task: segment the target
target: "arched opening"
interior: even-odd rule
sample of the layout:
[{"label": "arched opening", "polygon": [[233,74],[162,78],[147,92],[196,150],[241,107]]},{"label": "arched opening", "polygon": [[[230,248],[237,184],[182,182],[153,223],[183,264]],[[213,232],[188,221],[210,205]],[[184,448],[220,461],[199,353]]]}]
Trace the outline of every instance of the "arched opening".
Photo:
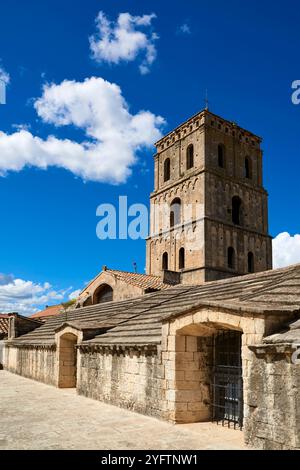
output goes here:
[{"label": "arched opening", "polygon": [[[219,318],[219,312],[213,312],[211,321],[193,322],[177,329],[175,341],[168,351],[175,351],[174,363],[175,373],[175,389],[182,398],[179,405],[175,401],[173,410],[175,422],[179,423],[213,421],[217,421],[229,426],[242,427],[243,421],[243,385],[242,362],[242,332],[239,327],[235,327],[225,322],[213,321],[213,315]],[[184,374],[184,381],[182,377],[185,363],[189,362],[189,372]],[[207,317],[207,312],[200,312],[195,314],[195,319],[203,313],[203,318]],[[183,411],[191,409],[193,413]],[[195,384],[195,377],[197,377],[198,384]]]},{"label": "arched opening", "polygon": [[77,352],[76,348],[77,340],[77,336],[71,333],[66,333],[59,338],[58,351],[58,366],[59,370],[58,375],[58,388],[72,388],[76,387],[77,377]]},{"label": "arched opening", "polygon": [[170,180],[170,160],[168,157],[164,162],[164,182],[166,182]]},{"label": "arched opening", "polygon": [[186,166],[187,170],[188,170],[194,167],[194,148],[193,144],[189,144],[191,145],[188,145],[186,153]]},{"label": "arched opening", "polygon": [[172,202],[170,206],[170,228],[180,224],[181,222],[181,202],[180,198],[175,198]]},{"label": "arched opening", "polygon": [[245,170],[244,168],[245,174],[245,178],[250,179],[252,178],[252,163],[250,158],[248,157],[246,157],[245,160]]},{"label": "arched opening", "polygon": [[225,146],[223,144],[219,144],[218,147],[218,166],[221,168],[225,168]]},{"label": "arched opening", "polygon": [[235,268],[235,252],[233,247],[229,247],[227,251],[227,262],[228,268],[233,269]]},{"label": "arched opening", "polygon": [[93,297],[93,304],[98,304],[108,302],[113,300],[113,290],[111,286],[107,284],[101,284],[95,291]]},{"label": "arched opening", "polygon": [[249,252],[248,255],[248,273],[254,273],[254,256],[252,252]]},{"label": "arched opening", "polygon": [[168,270],[168,253],[166,252],[164,252],[162,256],[162,270]]},{"label": "arched opening", "polygon": [[184,269],[185,267],[185,250],[182,246],[182,248],[180,248],[179,253],[179,269]]},{"label": "arched opening", "polygon": [[236,225],[240,225],[241,223],[241,209],[242,203],[241,199],[237,196],[234,196],[232,199],[232,223]]}]

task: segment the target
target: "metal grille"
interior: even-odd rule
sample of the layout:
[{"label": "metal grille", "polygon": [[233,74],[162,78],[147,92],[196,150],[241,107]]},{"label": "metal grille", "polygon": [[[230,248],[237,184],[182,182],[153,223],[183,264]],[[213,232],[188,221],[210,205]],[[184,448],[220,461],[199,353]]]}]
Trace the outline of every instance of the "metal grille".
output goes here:
[{"label": "metal grille", "polygon": [[221,422],[223,425],[227,424],[229,428],[232,422],[235,427],[242,428],[243,422],[243,386],[242,375],[241,352],[241,333],[234,331],[225,331],[225,330],[214,336],[214,354],[213,377],[212,385],[213,389],[213,404],[212,417],[213,421]]}]

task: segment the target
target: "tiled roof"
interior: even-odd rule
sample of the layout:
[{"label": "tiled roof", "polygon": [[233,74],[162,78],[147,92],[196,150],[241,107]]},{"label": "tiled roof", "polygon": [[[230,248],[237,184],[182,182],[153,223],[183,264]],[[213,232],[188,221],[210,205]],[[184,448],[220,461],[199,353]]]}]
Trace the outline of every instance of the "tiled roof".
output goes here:
[{"label": "tiled roof", "polygon": [[123,281],[128,284],[129,284],[145,289],[156,289],[158,290],[170,288],[170,285],[162,282],[161,278],[158,276],[142,274],[123,271],[108,269],[105,272],[111,273],[117,277],[118,279]]},{"label": "tiled roof", "polygon": [[54,316],[59,315],[62,309],[63,308],[61,304],[57,305],[51,306],[45,308],[44,310],[37,312],[34,314],[29,317],[35,319],[33,318],[41,319]]},{"label": "tiled roof", "polygon": [[88,285],[85,286],[81,293],[87,290],[90,285],[100,277],[103,272],[110,274],[114,276],[118,279],[134,286],[139,287],[145,290],[151,289],[158,290],[166,289],[171,287],[171,284],[163,283],[160,277],[158,276],[142,274],[129,272],[105,268],[105,269],[98,274],[95,278],[90,281]]},{"label": "tiled roof", "polygon": [[9,316],[8,314],[1,314],[0,312],[0,337],[2,336],[6,336],[8,332]]},{"label": "tiled roof", "polygon": [[105,333],[97,336],[86,343],[108,344],[112,345],[125,344],[158,344],[161,340],[161,327],[163,321],[204,307],[222,308],[232,310],[236,312],[243,311],[254,314],[274,315],[284,312],[295,315],[300,314],[300,264],[290,267],[210,282],[197,286],[188,286],[180,285],[134,299],[117,302],[110,302],[84,307],[69,311],[51,319],[35,330],[14,340],[19,343],[54,343],[55,329],[64,322],[72,320],[100,325],[108,324],[112,327]]}]

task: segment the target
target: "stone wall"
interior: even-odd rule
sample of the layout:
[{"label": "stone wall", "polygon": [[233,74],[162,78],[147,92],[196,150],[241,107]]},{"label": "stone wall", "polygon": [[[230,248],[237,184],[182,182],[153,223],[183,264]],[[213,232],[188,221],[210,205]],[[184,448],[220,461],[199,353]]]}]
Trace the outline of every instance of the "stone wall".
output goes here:
[{"label": "stone wall", "polygon": [[5,351],[4,368],[9,371],[47,384],[56,385],[57,381],[56,354],[55,346],[43,347],[22,347],[6,346]]},{"label": "stone wall", "polygon": [[255,357],[252,362],[249,373],[249,385],[247,389],[247,400],[248,404],[247,417],[245,425],[245,439],[248,444],[259,449],[273,450],[290,449],[300,449],[300,368],[299,364],[293,364],[291,360],[291,352],[289,347],[280,344],[280,348],[267,345],[263,348],[252,348],[255,352]]},{"label": "stone wall", "polygon": [[167,343],[167,351],[161,353],[164,361],[166,382],[166,396],[168,412],[168,420],[178,423],[182,423],[204,421],[208,421],[211,417],[211,411],[210,407],[211,399],[212,349],[212,337],[200,337],[184,335],[185,336],[168,336]]},{"label": "stone wall", "polygon": [[163,368],[161,364],[161,357],[160,353],[156,351],[156,348],[151,351],[143,349],[139,350],[135,348],[116,351],[112,351],[107,348],[84,346],[80,347],[81,352],[79,361],[77,389],[79,394],[138,412],[145,414],[162,418],[164,417],[164,404],[162,397],[164,386],[164,381]]}]

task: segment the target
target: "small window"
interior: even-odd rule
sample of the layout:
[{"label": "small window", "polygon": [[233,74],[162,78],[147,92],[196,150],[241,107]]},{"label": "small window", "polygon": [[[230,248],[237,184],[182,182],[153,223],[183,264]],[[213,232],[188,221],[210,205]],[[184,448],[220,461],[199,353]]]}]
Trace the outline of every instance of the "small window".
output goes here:
[{"label": "small window", "polygon": [[166,252],[164,252],[162,258],[162,269],[164,270],[168,270],[168,253]]},{"label": "small window", "polygon": [[225,149],[224,145],[220,144],[218,146],[218,166],[221,168],[225,168]]},{"label": "small window", "polygon": [[254,273],[254,256],[252,252],[249,252],[248,255],[248,272],[250,273]]},{"label": "small window", "polygon": [[180,248],[179,253],[179,269],[184,269],[185,267],[185,250],[182,246],[182,248]]},{"label": "small window", "polygon": [[194,149],[193,144],[191,144],[187,147],[186,158],[186,166],[187,170],[193,168],[194,164]]},{"label": "small window", "polygon": [[180,224],[181,222],[181,201],[179,198],[175,198],[172,202],[170,206],[170,228]]},{"label": "small window", "polygon": [[169,179],[170,181],[170,160],[168,157],[164,162],[164,182],[168,181]]},{"label": "small window", "polygon": [[246,157],[245,160],[245,178],[250,179],[252,178],[252,166],[251,161],[249,157]]},{"label": "small window", "polygon": [[241,199],[237,196],[234,196],[232,199],[232,223],[236,225],[240,225],[241,223],[241,211],[242,203]]},{"label": "small window", "polygon": [[235,253],[233,247],[229,247],[227,252],[228,268],[233,269],[235,268]]}]

